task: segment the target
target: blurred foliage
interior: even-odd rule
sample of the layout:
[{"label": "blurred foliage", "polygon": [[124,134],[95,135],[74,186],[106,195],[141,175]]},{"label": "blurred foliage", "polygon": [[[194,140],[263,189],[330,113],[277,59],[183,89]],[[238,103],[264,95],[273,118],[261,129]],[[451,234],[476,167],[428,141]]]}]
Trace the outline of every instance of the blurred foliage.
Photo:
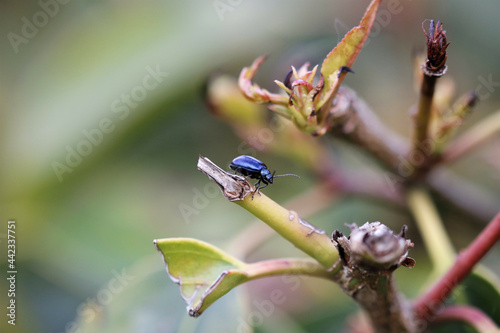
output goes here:
[{"label": "blurred foliage", "polygon": [[[72,1],[62,4],[50,0],[43,2],[7,1],[0,2],[0,92],[1,138],[0,267],[6,272],[6,220],[17,220],[17,332],[177,332],[234,332],[256,308],[252,300],[264,300],[268,291],[278,287],[286,293],[287,302],[277,306],[274,315],[255,322],[258,332],[301,332],[334,330],[356,306],[333,285],[313,279],[301,279],[295,283],[277,278],[255,281],[225,296],[199,319],[188,318],[177,286],[170,282],[151,242],[154,238],[190,236],[222,247],[251,220],[249,215],[213,194],[188,220],[179,211],[179,204],[194,205],[194,197],[207,189],[208,180],[195,169],[200,152],[222,166],[238,154],[239,139],[229,128],[208,113],[202,97],[203,85],[210,74],[219,69],[235,75],[260,54],[272,55],[257,78],[267,89],[274,89],[272,78],[283,78],[291,65],[299,66],[307,60],[316,65],[349,28],[357,24],[368,1],[286,1],[237,1],[220,16],[213,1]],[[366,99],[386,122],[397,131],[408,136],[410,125],[408,110],[416,101],[411,78],[411,51],[424,45],[420,22],[432,18],[444,21],[449,39],[448,75],[453,77],[458,94],[475,88],[491,75],[494,82],[500,82],[498,30],[500,3],[494,0],[482,1],[481,5],[468,1],[400,1],[399,14],[390,14],[379,22],[353,68],[357,72],[344,81]],[[409,221],[408,213],[355,198],[346,198],[309,220],[330,232],[346,223],[380,220],[396,229]],[[500,190],[498,171],[486,147],[454,165],[455,171],[498,194]],[[53,161],[64,163],[69,150],[87,140],[83,132],[99,128],[103,119],[110,119],[114,129],[103,135],[101,143],[87,147],[90,152],[60,182],[53,168]],[[261,154],[260,158],[274,168],[303,175],[300,185],[272,186],[265,193],[281,202],[315,183],[303,169],[284,158]],[[441,211],[456,246],[466,246],[484,225],[447,207]],[[121,119],[115,103],[142,86],[149,68],[157,68],[169,74]],[[410,236],[415,242],[416,267],[399,282],[403,290],[421,282],[427,266],[418,233],[410,222]],[[273,239],[255,254],[255,259],[301,255],[281,239]],[[466,122],[466,128],[500,106],[499,91],[491,91]],[[108,285],[122,269],[135,278],[119,292],[112,292]],[[39,25],[16,49],[8,39],[13,33],[23,37],[24,25],[36,19]],[[341,150],[353,164],[364,163],[364,157],[342,146],[332,145],[332,150]],[[497,246],[483,262],[499,274]],[[9,333],[12,328],[2,319],[0,331]],[[51,3],[51,16],[45,13],[40,3]],[[6,287],[5,279],[0,284],[2,296]]]}]

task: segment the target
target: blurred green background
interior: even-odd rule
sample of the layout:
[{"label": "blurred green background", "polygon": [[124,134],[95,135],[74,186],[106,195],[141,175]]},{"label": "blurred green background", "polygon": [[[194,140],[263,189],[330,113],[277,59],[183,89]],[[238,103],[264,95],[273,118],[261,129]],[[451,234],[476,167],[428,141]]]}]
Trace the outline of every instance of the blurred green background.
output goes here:
[{"label": "blurred green background", "polygon": [[[7,219],[17,220],[17,326],[8,326],[2,311],[1,332],[251,332],[243,323],[272,289],[280,289],[286,296],[286,302],[275,307],[272,316],[254,319],[257,332],[335,332],[357,307],[332,284],[312,279],[284,280],[279,277],[253,282],[229,293],[198,319],[188,318],[177,286],[167,276],[163,262],[153,246],[153,238],[195,237],[226,249],[233,236],[254,220],[250,215],[216,195],[187,219],[181,214],[180,205],[192,206],[197,189],[203,192],[209,180],[195,169],[198,153],[225,167],[238,152],[241,141],[226,124],[210,116],[203,101],[203,87],[212,72],[223,71],[235,76],[261,54],[271,55],[257,79],[264,87],[273,88],[272,79],[282,80],[291,65],[300,66],[305,60],[318,64],[350,28],[357,25],[369,1],[134,1],[1,1],[0,6],[0,29],[2,33],[0,53],[1,156],[0,263],[5,272]],[[448,75],[454,79],[458,94],[474,89],[490,76],[497,85],[483,91],[483,98],[465,128],[499,108],[500,2],[493,0],[478,3],[466,1],[383,1],[384,14],[377,20],[368,45],[363,50],[345,83],[356,90],[393,129],[407,136],[410,132],[409,109],[416,101],[412,75],[412,51],[425,45],[420,23],[426,19],[442,20],[451,45],[448,49]],[[335,229],[347,230],[343,224],[379,220],[398,230],[407,223],[415,246],[416,268],[398,271],[399,285],[411,297],[425,280],[429,264],[420,239],[408,212],[350,196],[336,202],[327,210],[308,219],[329,233]],[[462,175],[500,198],[500,154],[498,139],[453,166]],[[280,203],[314,186],[314,177],[282,157],[261,154],[257,156],[279,171],[301,174],[301,180],[269,187],[265,192]],[[486,223],[443,207],[445,223],[457,248],[466,246]],[[251,256],[251,260],[303,255],[276,236]],[[483,262],[499,274],[498,247]],[[6,280],[1,279],[1,307],[6,306]],[[79,148],[86,156],[67,157]],[[95,143],[86,144],[89,135]]]}]

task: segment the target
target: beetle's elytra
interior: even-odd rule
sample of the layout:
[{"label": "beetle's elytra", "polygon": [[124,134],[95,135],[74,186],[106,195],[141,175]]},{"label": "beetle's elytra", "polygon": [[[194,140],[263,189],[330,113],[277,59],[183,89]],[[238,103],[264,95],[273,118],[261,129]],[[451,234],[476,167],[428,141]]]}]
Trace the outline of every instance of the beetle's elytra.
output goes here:
[{"label": "beetle's elytra", "polygon": [[[261,161],[251,156],[246,155],[242,155],[233,159],[229,167],[235,171],[235,172],[253,179],[258,179],[258,181],[255,185],[256,189],[252,195],[252,200],[256,191],[260,194],[260,190],[273,183],[273,179],[276,177],[289,176],[300,177],[294,174],[275,175],[275,171],[271,174],[267,166]],[[261,187],[261,182],[266,185]]]}]

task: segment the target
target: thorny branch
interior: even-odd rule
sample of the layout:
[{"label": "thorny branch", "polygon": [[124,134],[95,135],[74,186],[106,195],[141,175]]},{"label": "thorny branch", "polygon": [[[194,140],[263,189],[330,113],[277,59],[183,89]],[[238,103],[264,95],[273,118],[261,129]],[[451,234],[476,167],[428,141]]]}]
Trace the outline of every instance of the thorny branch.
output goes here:
[{"label": "thorny branch", "polygon": [[338,258],[337,252],[326,232],[312,225],[303,219],[295,212],[287,209],[281,206],[263,194],[254,196],[250,195],[256,189],[243,177],[234,175],[226,172],[212,162],[207,157],[200,156],[198,162],[198,169],[216,182],[227,199],[239,205],[261,220],[266,223],[284,238],[288,240],[298,248],[316,260],[326,268],[331,268]]},{"label": "thorny branch", "polygon": [[[481,234],[466,250],[459,254],[454,265],[434,287],[416,301],[412,308],[394,288],[392,272],[401,265],[412,267],[415,261],[407,256],[408,250],[413,244],[405,238],[405,227],[398,237],[379,222],[367,223],[361,227],[351,226],[351,234],[349,238],[337,231],[332,235],[333,243],[338,251],[339,260],[332,256],[331,248],[325,245],[325,231],[316,228],[298,217],[296,213],[277,206],[269,206],[260,202],[261,198],[249,200],[247,195],[252,188],[249,183],[250,189],[241,189],[235,201],[271,226],[280,234],[302,250],[316,259],[329,270],[344,291],[350,295],[366,310],[377,332],[416,332],[415,319],[431,320],[438,309],[427,305],[442,304],[454,287],[471,271],[473,267],[500,237],[500,213]],[[426,182],[452,201],[464,200],[463,196],[458,199],[450,192],[450,188],[436,182],[437,164],[455,159],[453,151],[436,151],[429,144],[435,134],[431,130],[433,100],[437,78],[445,74],[448,42],[441,22],[431,20],[428,32],[423,28],[427,43],[427,61],[422,65],[423,77],[417,111],[414,116],[414,135],[411,143],[386,127],[369,107],[350,89],[342,87],[322,112],[319,118],[313,100],[323,86],[323,75],[316,87],[312,85],[317,66],[310,72],[305,65],[301,76],[292,68],[296,79],[292,85],[289,74],[284,82],[279,84],[290,97],[270,93],[251,82],[263,59],[259,57],[250,69],[244,69],[240,77],[240,87],[247,97],[258,102],[275,103],[270,109],[285,116],[313,135],[320,135],[326,132],[359,146],[374,156],[392,172],[397,173],[403,160],[417,151],[424,155],[424,161],[414,166],[414,171],[400,182],[402,186],[397,188],[399,195],[419,181]],[[449,130],[459,125],[461,121],[443,124],[438,129],[438,136],[447,136]],[[325,125],[320,131],[312,131],[308,123],[317,118]],[[475,134],[474,147],[487,139],[490,135],[479,135]],[[337,185],[342,185],[346,188],[354,188],[334,177],[327,178]],[[469,150],[467,143],[459,146],[458,156]],[[285,221],[287,214],[295,226],[291,229]],[[302,94],[303,100],[295,97],[294,86]],[[305,108],[307,117],[300,117],[299,107]],[[287,105],[296,107],[288,114],[284,111]],[[499,130],[497,125],[488,133],[495,133]],[[304,238],[304,227],[310,229]],[[472,107],[472,102],[463,105]],[[233,178],[230,182],[242,180]],[[343,73],[340,67],[338,76]],[[467,198],[472,202],[475,197]]]},{"label": "thorny branch", "polygon": [[[368,313],[377,332],[397,333],[404,332],[413,332],[409,303],[397,292],[393,279],[393,273],[399,266],[414,267],[415,261],[407,255],[409,250],[414,244],[405,237],[407,228],[405,225],[399,235],[395,235],[389,228],[379,222],[367,223],[360,227],[350,224],[351,233],[348,238],[339,231],[335,231],[331,240],[324,231],[299,218],[297,214],[278,205],[263,195],[251,199],[251,184],[222,170],[205,157],[199,156],[198,168],[216,182],[228,199],[235,202],[265,222],[286,239],[311,256],[324,266],[333,281],[339,284],[344,291],[355,299]],[[237,199],[233,200],[234,195],[228,198],[227,193],[245,193]],[[232,188],[226,192],[225,187]]]}]

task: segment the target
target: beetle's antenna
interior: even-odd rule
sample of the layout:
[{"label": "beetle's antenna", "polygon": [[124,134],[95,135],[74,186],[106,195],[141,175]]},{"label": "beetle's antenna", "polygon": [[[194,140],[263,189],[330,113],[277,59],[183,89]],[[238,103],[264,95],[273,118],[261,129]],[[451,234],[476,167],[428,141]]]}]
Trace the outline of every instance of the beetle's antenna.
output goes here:
[{"label": "beetle's antenna", "polygon": [[272,177],[277,177],[290,176],[297,177],[295,178],[300,178],[300,176],[293,174],[284,174],[280,175],[276,175]]}]

